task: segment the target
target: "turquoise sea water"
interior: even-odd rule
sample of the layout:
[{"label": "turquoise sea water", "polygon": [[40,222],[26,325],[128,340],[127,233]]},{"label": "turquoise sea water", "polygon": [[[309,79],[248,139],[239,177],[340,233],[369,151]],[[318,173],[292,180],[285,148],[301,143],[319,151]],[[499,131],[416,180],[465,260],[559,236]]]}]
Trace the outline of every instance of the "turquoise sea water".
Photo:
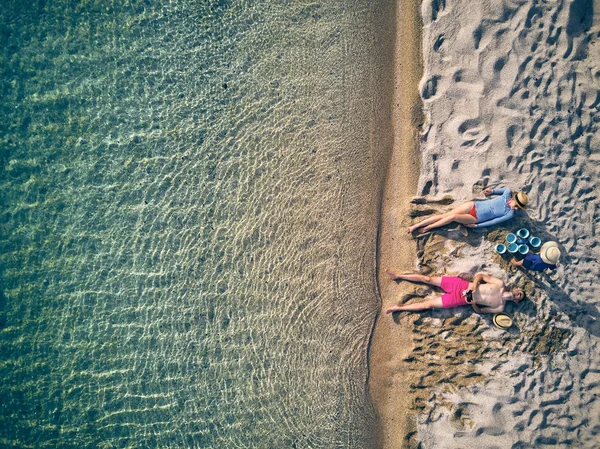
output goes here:
[{"label": "turquoise sea water", "polygon": [[389,6],[386,2],[330,1],[44,1],[30,2],[4,1],[0,7],[0,146],[1,211],[0,215],[0,445],[4,447],[118,448],[253,447],[369,447],[375,418],[367,396],[367,346],[377,306],[374,263],[380,193],[386,159],[385,125]]}]

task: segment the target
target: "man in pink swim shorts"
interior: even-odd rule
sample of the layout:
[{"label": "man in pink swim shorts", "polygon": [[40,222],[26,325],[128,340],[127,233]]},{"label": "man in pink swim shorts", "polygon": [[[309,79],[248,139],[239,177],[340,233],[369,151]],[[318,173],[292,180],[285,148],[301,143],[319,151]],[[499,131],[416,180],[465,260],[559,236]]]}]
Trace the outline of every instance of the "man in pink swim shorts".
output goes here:
[{"label": "man in pink swim shorts", "polygon": [[470,301],[468,301],[467,295],[470,295],[472,300],[472,292],[469,287],[469,282],[458,277],[450,276],[442,276],[441,279],[440,286],[446,293],[441,296],[442,304],[444,309],[456,307],[465,305],[469,305]]},{"label": "man in pink swim shorts", "polygon": [[387,268],[386,273],[394,280],[403,280],[426,283],[441,288],[446,294],[418,303],[406,304],[392,307],[386,310],[388,314],[400,311],[420,311],[439,308],[451,308],[460,306],[471,305],[477,313],[495,313],[503,311],[506,303],[512,301],[519,304],[525,297],[524,291],[520,289],[507,290],[506,286],[502,280],[483,273],[479,273],[475,275],[473,282],[466,281],[458,277],[446,276],[428,276],[420,274],[397,274]]}]

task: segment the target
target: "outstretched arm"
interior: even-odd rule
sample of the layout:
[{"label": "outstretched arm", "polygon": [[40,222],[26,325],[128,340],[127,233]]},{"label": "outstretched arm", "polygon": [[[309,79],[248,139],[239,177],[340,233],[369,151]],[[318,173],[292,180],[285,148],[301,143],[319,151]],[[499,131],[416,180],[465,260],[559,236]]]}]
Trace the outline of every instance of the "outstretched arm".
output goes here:
[{"label": "outstretched arm", "polygon": [[472,283],[470,287],[472,291],[476,291],[478,286],[483,280],[484,273],[477,273],[474,278]]},{"label": "outstretched arm", "polygon": [[503,195],[508,192],[508,196],[509,198],[512,194],[512,190],[506,187],[502,188],[496,189],[492,189],[488,188],[484,190],[483,191],[484,195],[488,196],[491,195]]},{"label": "outstretched arm", "polygon": [[504,282],[500,279],[490,275],[483,273],[477,273],[474,278],[473,285],[473,290],[477,290],[476,289],[479,283],[484,282],[490,284],[495,284],[500,286],[504,286]]}]

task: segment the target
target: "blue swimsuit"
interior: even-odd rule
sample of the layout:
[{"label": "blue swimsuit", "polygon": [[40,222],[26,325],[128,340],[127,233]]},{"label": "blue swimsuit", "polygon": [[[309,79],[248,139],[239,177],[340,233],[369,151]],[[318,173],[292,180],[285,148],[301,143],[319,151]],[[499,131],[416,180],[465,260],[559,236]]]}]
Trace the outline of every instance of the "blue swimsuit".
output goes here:
[{"label": "blue swimsuit", "polygon": [[506,221],[514,216],[514,211],[507,205],[512,196],[512,191],[508,188],[502,188],[500,189],[493,189],[492,194],[501,196],[490,200],[476,201],[474,202],[478,223],[474,226],[477,228],[485,227]]}]

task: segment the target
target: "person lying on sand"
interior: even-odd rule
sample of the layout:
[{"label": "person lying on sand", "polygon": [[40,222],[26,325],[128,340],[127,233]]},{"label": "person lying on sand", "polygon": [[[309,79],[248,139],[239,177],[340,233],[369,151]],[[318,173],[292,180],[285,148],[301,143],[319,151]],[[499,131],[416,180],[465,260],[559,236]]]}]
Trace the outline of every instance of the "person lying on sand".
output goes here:
[{"label": "person lying on sand", "polygon": [[420,234],[453,222],[457,222],[471,228],[478,228],[490,226],[508,220],[514,215],[514,210],[518,208],[522,209],[526,209],[529,199],[527,195],[523,192],[518,192],[513,195],[511,190],[507,187],[498,189],[486,189],[482,191],[486,196],[493,195],[500,195],[499,197],[489,200],[469,201],[460,205],[448,212],[443,214],[435,215],[409,227],[408,231],[409,235],[418,229]]},{"label": "person lying on sand", "polygon": [[444,276],[440,277],[417,274],[398,274],[387,268],[386,273],[394,280],[405,280],[413,282],[422,282],[442,288],[446,293],[439,297],[418,303],[405,304],[401,306],[395,306],[386,310],[387,314],[402,311],[411,311],[411,312],[442,308],[446,309],[460,306],[471,305],[477,313],[495,313],[503,311],[506,303],[510,301],[519,303],[525,299],[525,292],[519,288],[508,291],[503,281],[495,277],[482,273],[476,274],[472,283],[457,277]]},{"label": "person lying on sand", "polygon": [[510,263],[516,267],[523,267],[529,270],[534,271],[543,272],[545,269],[556,270],[561,253],[556,242],[550,241],[541,246],[540,254],[528,253],[523,260],[511,259]]}]

